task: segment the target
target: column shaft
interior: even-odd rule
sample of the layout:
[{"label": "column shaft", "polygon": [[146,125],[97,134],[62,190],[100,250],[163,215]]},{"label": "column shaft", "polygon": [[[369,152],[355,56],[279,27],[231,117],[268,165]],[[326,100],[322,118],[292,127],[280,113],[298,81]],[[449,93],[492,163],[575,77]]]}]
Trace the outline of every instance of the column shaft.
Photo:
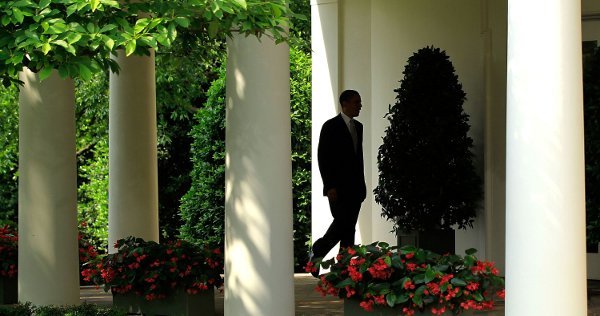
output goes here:
[{"label": "column shaft", "polygon": [[524,1],[520,0],[509,0],[508,14],[507,165],[506,192],[507,196],[506,263],[507,315],[587,315],[586,288],[585,221],[581,47],[581,5],[579,1],[547,0]]},{"label": "column shaft", "polygon": [[226,194],[225,245],[226,256],[225,269],[225,315],[294,315],[292,218],[291,145],[289,77],[289,47],[285,44],[275,45],[272,39],[263,36],[259,41],[254,37],[235,36],[228,43],[226,145]]},{"label": "column shaft", "polygon": [[125,57],[124,52],[115,57],[120,67],[119,74],[110,74],[109,121],[109,251],[113,251],[112,246],[116,240],[132,235],[147,240],[158,241],[159,236],[158,209],[157,133],[154,53],[149,57],[132,56]]},{"label": "column shaft", "polygon": [[75,105],[74,86],[72,80],[61,79],[55,72],[42,83],[36,74],[25,68],[19,78],[25,83],[21,88],[19,98],[19,228],[18,267],[19,301],[43,305],[52,305],[79,304],[78,252],[77,239],[77,199],[75,129]]}]

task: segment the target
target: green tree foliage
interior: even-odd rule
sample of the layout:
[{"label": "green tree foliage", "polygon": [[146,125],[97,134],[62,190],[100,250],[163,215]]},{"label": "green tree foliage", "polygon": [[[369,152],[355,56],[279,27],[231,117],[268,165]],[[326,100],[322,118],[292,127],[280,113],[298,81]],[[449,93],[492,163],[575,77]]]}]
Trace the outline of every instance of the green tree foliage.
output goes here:
[{"label": "green tree foliage", "polygon": [[589,244],[600,243],[600,127],[600,49],[596,48],[595,53],[584,66],[584,117],[585,139],[585,152],[586,208],[587,239]]},{"label": "green tree foliage", "polygon": [[15,88],[6,88],[0,87],[0,184],[0,227],[3,223],[10,222],[16,222],[18,197],[17,193],[18,187],[17,175],[18,165],[18,104],[17,102],[18,94]]},{"label": "green tree foliage", "polygon": [[311,234],[311,89],[311,58],[309,54],[299,47],[292,47],[290,51],[290,66],[291,116],[292,148],[292,165],[293,171],[292,178],[293,184],[294,242],[295,271],[300,272],[308,260],[309,246]]},{"label": "green tree foliage", "polygon": [[0,2],[0,78],[6,86],[16,82],[17,73],[25,66],[38,73],[43,80],[55,69],[64,77],[90,79],[95,72],[109,69],[116,71],[119,65],[109,56],[121,49],[127,54],[148,54],[149,50],[170,46],[177,36],[178,29],[192,28],[198,33],[207,34],[215,38],[229,35],[233,32],[260,36],[267,31],[279,41],[285,40],[284,25],[288,25],[293,14],[286,5],[286,0],[196,0],[174,1],[157,0],[139,1],[93,0],[8,0]]},{"label": "green tree foliage", "polygon": [[431,229],[448,229],[455,225],[464,228],[472,225],[481,196],[481,181],[473,166],[472,140],[467,134],[469,129],[468,116],[464,111],[462,106],[466,96],[448,56],[438,48],[425,47],[410,57],[403,73],[404,77],[397,91],[396,103],[390,107],[387,118],[390,123],[378,152],[379,183],[374,192],[376,201],[383,207],[383,216],[393,221],[395,230],[416,231]]},{"label": "green tree foliage", "polygon": [[211,82],[218,77],[218,63],[225,51],[223,41],[210,38],[207,34],[184,31],[178,37],[178,41],[171,47],[158,53],[156,58],[157,68],[156,82],[157,86],[158,160],[159,192],[159,220],[162,239],[172,239],[177,235],[182,224],[179,214],[180,199],[190,189],[191,181],[192,163],[190,159],[190,151],[192,140],[190,132],[195,124],[194,113],[205,103]]},{"label": "green tree foliage", "polygon": [[191,158],[193,169],[191,173],[192,181],[190,189],[181,199],[180,213],[183,223],[180,230],[182,239],[198,244],[208,243],[213,247],[219,247],[223,245],[224,235],[225,175],[225,66],[222,62],[219,72],[220,76],[212,84],[208,91],[208,97],[204,107],[198,110],[196,114],[197,122],[190,133],[194,140],[192,145]]},{"label": "green tree foliage", "polygon": [[94,246],[100,249],[107,249],[108,233],[108,75],[103,72],[98,72],[89,80],[75,79],[76,89],[76,141],[78,173],[78,220],[81,232],[85,235]]}]

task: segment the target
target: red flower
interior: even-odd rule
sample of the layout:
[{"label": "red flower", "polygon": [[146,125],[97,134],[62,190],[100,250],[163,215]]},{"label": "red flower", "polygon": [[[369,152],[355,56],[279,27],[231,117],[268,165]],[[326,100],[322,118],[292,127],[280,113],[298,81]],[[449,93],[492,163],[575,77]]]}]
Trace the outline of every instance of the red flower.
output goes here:
[{"label": "red flower", "polygon": [[374,309],[373,308],[374,302],[371,300],[365,300],[367,301],[363,301],[360,303],[360,307],[362,307],[365,311],[370,312]]},{"label": "red flower", "polygon": [[502,299],[505,299],[505,289],[503,289],[499,291],[496,293],[496,297],[497,296]]},{"label": "red flower", "polygon": [[391,268],[387,266],[387,265],[383,259],[379,258],[377,261],[373,263],[373,266],[368,269],[369,273],[374,277],[372,278],[385,280],[387,279],[391,276],[392,272]]},{"label": "red flower", "polygon": [[306,265],[304,269],[307,273],[317,272],[315,271],[317,270],[313,262],[309,261]]},{"label": "red flower", "polygon": [[479,288],[479,284],[474,282],[469,282],[471,283],[467,284],[466,288],[471,291],[475,291]]},{"label": "red flower", "polygon": [[415,284],[414,286],[413,282],[409,279],[405,281],[403,285],[404,289],[408,290],[412,289],[415,289]]}]

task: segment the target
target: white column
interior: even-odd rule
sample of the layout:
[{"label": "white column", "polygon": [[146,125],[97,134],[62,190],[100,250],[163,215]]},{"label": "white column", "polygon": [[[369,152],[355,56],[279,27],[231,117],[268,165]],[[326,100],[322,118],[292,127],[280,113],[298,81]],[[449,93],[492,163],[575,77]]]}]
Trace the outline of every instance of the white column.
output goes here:
[{"label": "white column", "polygon": [[[317,156],[317,150],[321,127],[325,121],[335,116],[339,111],[338,101],[339,89],[339,64],[340,60],[338,23],[339,19],[338,0],[311,0],[312,68],[312,106],[311,110],[312,124],[312,193],[311,220],[312,242],[323,236],[333,219],[330,213],[327,200],[323,195],[323,185],[319,170]],[[337,246],[330,252],[337,253]]]},{"label": "white column", "polygon": [[238,315],[277,316],[294,314],[293,255],[291,140],[289,86],[289,48],[287,44],[275,45],[272,39],[264,36],[259,41],[254,37],[235,36],[228,43],[227,88],[226,149],[225,276],[225,315]]},{"label": "white column", "polygon": [[141,56],[126,57],[122,50],[115,58],[121,68],[119,74],[110,73],[109,120],[109,251],[114,251],[113,245],[116,240],[129,236],[139,237],[148,240],[158,241],[159,236],[158,217],[157,138],[154,51],[149,57]]},{"label": "white column", "polygon": [[508,15],[507,166],[507,193],[506,315],[587,315],[586,283],[584,173],[581,49],[581,1],[547,0],[509,0]]},{"label": "white column", "polygon": [[20,78],[24,83],[20,90],[19,101],[19,226],[18,265],[19,301],[43,305],[79,304],[78,252],[77,237],[77,202],[75,128],[75,99],[73,82],[69,79],[61,80],[56,71],[42,83],[36,74],[26,68],[20,73]]}]

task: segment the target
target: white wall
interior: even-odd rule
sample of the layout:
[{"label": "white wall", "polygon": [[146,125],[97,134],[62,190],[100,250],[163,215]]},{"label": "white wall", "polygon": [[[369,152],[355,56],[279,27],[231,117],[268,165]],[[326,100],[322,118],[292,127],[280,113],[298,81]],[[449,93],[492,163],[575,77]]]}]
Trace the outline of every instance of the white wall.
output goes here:
[{"label": "white wall", "polygon": [[368,175],[370,168],[376,161],[372,147],[368,145],[372,136],[371,122],[373,106],[371,88],[371,0],[345,0],[340,3],[340,58],[341,64],[340,91],[348,89],[356,90],[362,95],[363,107],[357,120],[364,123],[364,160],[366,175],[367,196],[361,208],[357,228],[355,242],[365,244],[379,239],[374,239],[372,220],[373,216],[380,217],[378,212],[372,212],[373,197],[372,192],[374,183]]},{"label": "white wall", "polygon": [[312,198],[311,227],[313,243],[324,234],[332,220],[332,218],[326,198],[322,194],[323,186],[318,166],[317,155],[318,143],[321,127],[324,122],[338,113],[337,97],[339,94],[338,90],[339,71],[339,54],[338,43],[339,39],[338,28],[338,0],[311,0],[312,63],[312,139],[311,143],[312,147]]}]

